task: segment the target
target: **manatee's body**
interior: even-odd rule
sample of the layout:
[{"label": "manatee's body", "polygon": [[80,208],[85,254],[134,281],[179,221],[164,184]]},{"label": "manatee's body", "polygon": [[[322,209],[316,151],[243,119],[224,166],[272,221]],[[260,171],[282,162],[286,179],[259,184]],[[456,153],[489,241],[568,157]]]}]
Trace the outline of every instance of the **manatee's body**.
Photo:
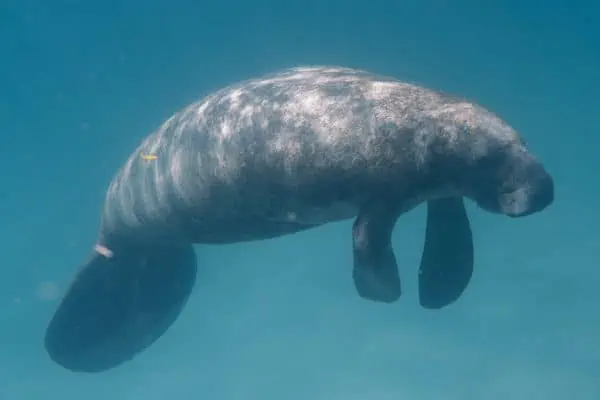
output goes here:
[{"label": "manatee's body", "polygon": [[518,217],[540,211],[553,201],[553,181],[510,126],[478,105],[413,85],[350,68],[296,68],[226,88],[174,115],[142,143],[112,181],[106,197],[96,252],[76,277],[49,326],[45,345],[53,360],[74,371],[103,371],[125,362],[160,337],[177,318],[194,285],[197,267],[192,243],[214,244],[266,239],[309,229],[329,222],[355,218],[351,239],[354,259],[353,278],[357,290],[363,298],[392,303],[401,295],[400,281],[390,239],[397,217],[427,200],[428,208],[427,233],[420,274],[420,297],[423,307],[438,308],[455,301],[466,287],[472,273],[473,255],[471,231],[462,198],[470,198],[489,211]]},{"label": "manatee's body", "polygon": [[[136,230],[136,237],[152,234],[199,243],[231,242],[266,238],[337,220],[355,217],[360,207],[372,198],[374,192],[385,192],[390,198],[395,190],[409,208],[436,193],[447,194],[448,188],[433,182],[426,172],[432,154],[426,144],[438,138],[431,135],[431,126],[439,121],[439,108],[449,99],[431,91],[348,69],[295,69],[281,74],[226,88],[188,107],[168,120],[160,129],[145,140],[114,179],[109,189],[103,216],[103,235]],[[157,160],[145,161],[142,155],[157,155]],[[400,148],[408,149],[403,152],[393,151]],[[508,136],[499,140],[513,140]]]}]

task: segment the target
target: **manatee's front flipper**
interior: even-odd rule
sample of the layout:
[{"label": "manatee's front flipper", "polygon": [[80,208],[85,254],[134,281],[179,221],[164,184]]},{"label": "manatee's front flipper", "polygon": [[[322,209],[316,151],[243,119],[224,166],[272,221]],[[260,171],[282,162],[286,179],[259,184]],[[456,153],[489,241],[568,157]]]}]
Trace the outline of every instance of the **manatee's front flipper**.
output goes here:
[{"label": "manatee's front flipper", "polygon": [[425,243],[419,273],[419,289],[420,303],[423,307],[431,309],[438,309],[448,305],[457,300],[466,288],[472,276],[474,259],[471,227],[462,197],[450,197],[427,201],[427,223]]},{"label": "manatee's front flipper", "polygon": [[395,209],[386,204],[371,204],[361,210],[353,225],[353,280],[359,295],[365,299],[389,303],[396,301],[401,296],[401,284],[396,260],[391,243],[392,231],[397,219],[397,213]]},{"label": "manatee's front flipper", "polygon": [[79,372],[101,372],[117,366],[131,359],[163,335],[179,316],[195,284],[197,267],[195,254],[192,245],[171,246],[135,247],[124,246],[110,254],[95,253],[89,262],[85,264],[75,277],[48,326],[45,337],[45,348],[52,360],[68,370]]}]

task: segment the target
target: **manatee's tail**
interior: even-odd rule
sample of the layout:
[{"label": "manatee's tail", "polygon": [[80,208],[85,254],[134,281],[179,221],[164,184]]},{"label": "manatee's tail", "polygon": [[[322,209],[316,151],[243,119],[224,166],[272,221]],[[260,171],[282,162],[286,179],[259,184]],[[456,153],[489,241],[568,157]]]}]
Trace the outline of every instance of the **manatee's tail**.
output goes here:
[{"label": "manatee's tail", "polygon": [[101,372],[115,367],[131,359],[163,335],[179,316],[186,303],[195,283],[197,268],[195,254],[192,245],[145,247],[129,246],[114,252],[96,252],[78,273],[61,302],[46,330],[45,347],[52,360],[68,370],[79,372]]}]

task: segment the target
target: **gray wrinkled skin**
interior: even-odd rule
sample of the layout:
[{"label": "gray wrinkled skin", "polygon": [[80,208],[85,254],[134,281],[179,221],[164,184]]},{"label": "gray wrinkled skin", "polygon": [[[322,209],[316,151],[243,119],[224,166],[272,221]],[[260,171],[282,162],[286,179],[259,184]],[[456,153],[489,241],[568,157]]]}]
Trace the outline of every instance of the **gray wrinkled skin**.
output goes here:
[{"label": "gray wrinkled skin", "polygon": [[[352,69],[329,67],[289,69],[277,74],[243,82],[223,89],[175,114],[139,146],[113,180],[107,193],[99,242],[108,247],[121,235],[140,240],[181,240],[199,243],[222,243],[269,238],[356,216],[363,205],[375,198],[395,199],[404,212],[430,198],[453,195],[468,196],[489,211],[516,215],[530,211],[531,207],[519,206],[501,196],[519,189],[521,196],[529,190],[529,182],[514,188],[530,165],[538,165],[513,129],[494,114],[473,103],[410,84]],[[144,160],[142,155],[157,155],[157,160]]]}]

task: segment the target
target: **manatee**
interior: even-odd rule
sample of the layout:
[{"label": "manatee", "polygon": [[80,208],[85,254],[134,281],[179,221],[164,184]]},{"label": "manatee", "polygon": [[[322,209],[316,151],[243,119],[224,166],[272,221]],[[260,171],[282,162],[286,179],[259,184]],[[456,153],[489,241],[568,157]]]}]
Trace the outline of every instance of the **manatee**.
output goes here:
[{"label": "manatee", "polygon": [[394,303],[401,295],[401,282],[391,238],[397,218],[425,202],[427,209],[426,234],[419,272],[419,302],[426,309],[439,309],[455,302],[464,292],[473,274],[473,236],[464,201],[472,201],[482,210],[515,218],[542,211],[554,201],[554,180],[510,124],[482,106],[453,95],[366,71],[341,67],[319,66],[291,68],[225,87],[180,110],[145,138],[110,182],[102,210],[98,235],[89,259],[75,275],[46,329],[44,347],[52,360],[69,371],[95,373],[108,370],[131,360],[165,333],[179,317],[196,283],[197,262],[193,246],[264,240],[311,229],[331,222],[354,219],[350,238],[353,254],[352,279],[358,295],[373,302]]}]

